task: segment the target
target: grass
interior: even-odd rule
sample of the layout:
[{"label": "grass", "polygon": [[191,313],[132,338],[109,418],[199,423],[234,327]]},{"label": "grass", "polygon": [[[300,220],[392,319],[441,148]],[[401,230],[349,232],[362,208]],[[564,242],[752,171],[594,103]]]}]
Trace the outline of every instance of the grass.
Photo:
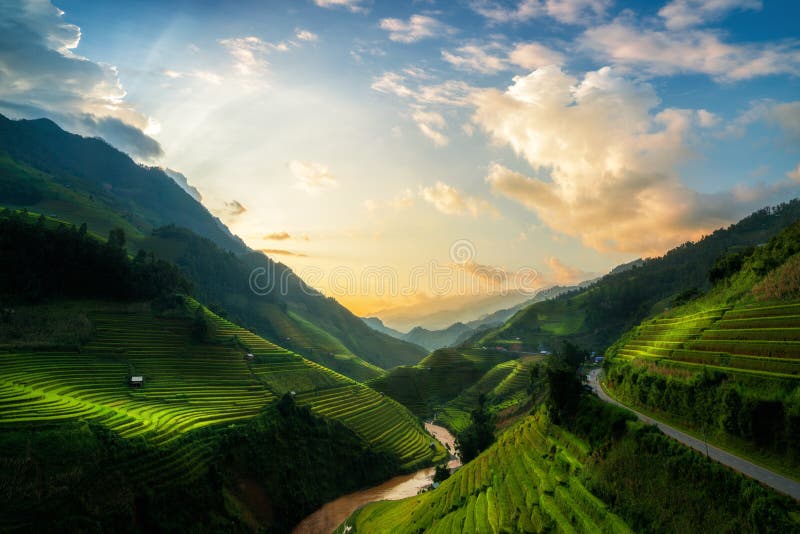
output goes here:
[{"label": "grass", "polygon": [[415,532],[471,533],[552,531],[571,532],[630,532],[623,521],[608,510],[607,506],[590,492],[581,481],[588,447],[574,436],[549,424],[538,416],[530,416],[501,436],[495,444],[476,459],[459,469],[437,489],[399,501],[381,501],[362,508],[344,523],[337,532],[365,533],[382,532],[410,533]]},{"label": "grass", "polygon": [[[317,414],[339,421],[380,450],[395,454],[406,468],[445,457],[442,446],[430,447],[431,439],[412,415],[396,402],[359,383],[290,352],[203,309],[208,321],[214,324],[215,339],[202,343],[193,338],[190,318],[156,316],[144,306],[137,307],[84,303],[83,310],[93,324],[93,336],[77,350],[15,350],[0,352],[0,430],[72,420],[80,420],[100,424],[129,439],[143,439],[153,446],[153,462],[142,460],[142,476],[156,485],[158,480],[194,474],[170,471],[185,464],[185,455],[193,455],[197,474],[204,472],[203,448],[189,443],[181,448],[182,437],[195,430],[213,425],[232,424],[252,417],[287,391],[295,391],[297,403],[307,405]],[[127,382],[130,375],[144,375],[145,387],[132,390]],[[252,363],[242,358],[247,350],[256,355]],[[189,307],[196,308],[199,304],[190,300]]]}]

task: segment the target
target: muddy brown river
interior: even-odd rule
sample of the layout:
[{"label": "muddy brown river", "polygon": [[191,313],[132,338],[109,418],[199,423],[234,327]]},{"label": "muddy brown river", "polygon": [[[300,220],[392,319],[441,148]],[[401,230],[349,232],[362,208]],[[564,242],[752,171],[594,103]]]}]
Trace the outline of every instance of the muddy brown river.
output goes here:
[{"label": "muddy brown river", "polygon": [[[294,528],[293,534],[329,534],[335,529],[359,508],[372,502],[383,500],[397,500],[416,495],[419,491],[432,483],[434,468],[426,468],[413,473],[395,477],[379,485],[349,494],[327,503],[306,518]],[[445,446],[449,446],[449,451],[454,451],[454,438],[446,428],[429,423],[425,423],[426,430]],[[451,459],[448,464],[451,468],[458,467],[461,462],[457,459]]]}]

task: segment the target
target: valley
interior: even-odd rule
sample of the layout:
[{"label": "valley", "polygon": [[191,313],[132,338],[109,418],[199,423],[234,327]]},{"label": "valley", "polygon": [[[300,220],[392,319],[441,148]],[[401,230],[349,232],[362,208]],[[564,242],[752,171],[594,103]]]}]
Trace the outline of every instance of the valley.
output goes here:
[{"label": "valley", "polygon": [[[402,334],[375,318],[362,319],[306,282],[292,269],[240,240],[169,171],[141,165],[101,140],[68,133],[49,120],[11,120],[0,116],[0,457],[0,531],[18,532],[149,531],[345,533],[422,532],[791,532],[800,530],[800,277],[800,200],[756,211],[740,221],[654,257],[624,263],[598,279],[547,285],[526,301],[437,331],[418,327]],[[254,272],[277,291],[260,291],[251,283]]]}]

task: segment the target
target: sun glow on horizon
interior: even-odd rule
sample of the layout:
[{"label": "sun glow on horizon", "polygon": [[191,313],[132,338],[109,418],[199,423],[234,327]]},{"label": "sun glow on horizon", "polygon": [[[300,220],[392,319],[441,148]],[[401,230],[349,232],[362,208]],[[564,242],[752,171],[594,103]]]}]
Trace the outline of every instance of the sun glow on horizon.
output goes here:
[{"label": "sun glow on horizon", "polygon": [[[760,207],[798,196],[800,151],[800,46],[790,21],[800,16],[796,3],[728,1],[709,6],[678,0],[663,0],[655,11],[635,2],[542,1],[540,9],[528,9],[520,2],[431,3],[245,2],[225,6],[175,6],[149,1],[100,10],[93,2],[24,2],[0,15],[7,22],[0,68],[12,82],[0,86],[0,112],[17,117],[51,117],[67,130],[103,138],[143,162],[178,170],[196,190],[197,198],[251,246],[292,267],[313,286],[336,298],[359,315],[403,316],[409,310],[457,310],[497,296],[484,289],[467,295],[449,286],[437,289],[428,277],[406,293],[380,291],[363,273],[390,267],[398,281],[412,280],[419,266],[458,264],[450,255],[450,245],[464,239],[475,245],[474,265],[510,277],[524,268],[537,272],[536,288],[587,280],[633,258],[657,254],[723,226]],[[337,269],[353,273],[352,287],[339,291],[334,280]]]}]

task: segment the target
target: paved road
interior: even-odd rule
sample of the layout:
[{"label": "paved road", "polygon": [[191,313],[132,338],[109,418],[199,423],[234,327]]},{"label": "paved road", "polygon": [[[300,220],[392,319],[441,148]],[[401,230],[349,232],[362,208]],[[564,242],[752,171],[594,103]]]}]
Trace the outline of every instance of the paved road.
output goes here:
[{"label": "paved road", "polygon": [[800,500],[800,483],[780,475],[737,456],[711,445],[707,445],[704,441],[696,438],[638,412],[618,402],[607,394],[599,384],[598,376],[600,369],[595,369],[589,376],[589,383],[592,388],[599,398],[609,403],[617,405],[632,411],[639,419],[649,424],[654,424],[666,435],[690,447],[735,470],[797,500]]}]

